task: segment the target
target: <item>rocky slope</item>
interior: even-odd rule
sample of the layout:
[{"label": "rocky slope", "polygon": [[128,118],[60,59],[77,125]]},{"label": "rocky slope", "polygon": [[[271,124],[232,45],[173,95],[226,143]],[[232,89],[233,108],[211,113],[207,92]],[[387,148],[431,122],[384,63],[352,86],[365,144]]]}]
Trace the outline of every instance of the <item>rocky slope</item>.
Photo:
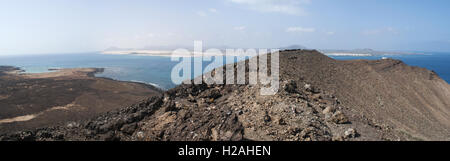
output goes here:
[{"label": "rocky slope", "polygon": [[365,60],[339,61],[330,58],[316,51],[302,50],[288,50],[280,53],[280,90],[276,95],[266,96],[259,95],[261,85],[188,85],[184,84],[165,92],[163,96],[155,96],[132,106],[108,113],[88,121],[70,122],[63,126],[44,128],[1,135],[0,140],[145,140],[149,141],[184,140],[271,140],[304,141],[391,140],[450,140],[450,86],[433,72],[421,68],[408,66],[400,61],[391,59],[370,61]]}]

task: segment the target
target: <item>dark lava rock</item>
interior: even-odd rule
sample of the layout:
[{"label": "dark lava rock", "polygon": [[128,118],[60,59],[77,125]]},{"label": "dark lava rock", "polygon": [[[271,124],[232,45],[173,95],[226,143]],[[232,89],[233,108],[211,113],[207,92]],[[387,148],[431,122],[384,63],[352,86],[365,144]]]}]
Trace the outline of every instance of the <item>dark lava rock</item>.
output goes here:
[{"label": "dark lava rock", "polygon": [[350,123],[349,119],[340,111],[337,111],[331,116],[330,121],[333,122],[337,124],[345,124]]}]

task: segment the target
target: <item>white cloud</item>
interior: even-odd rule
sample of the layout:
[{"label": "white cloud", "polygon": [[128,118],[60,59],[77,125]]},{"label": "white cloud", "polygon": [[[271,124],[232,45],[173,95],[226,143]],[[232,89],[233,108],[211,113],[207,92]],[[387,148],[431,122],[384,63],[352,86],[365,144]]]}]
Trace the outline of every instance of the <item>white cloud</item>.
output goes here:
[{"label": "white cloud", "polygon": [[234,30],[242,31],[246,29],[246,26],[236,26],[238,27],[234,27]]},{"label": "white cloud", "polygon": [[386,30],[391,32],[395,30],[391,27],[387,27]]},{"label": "white cloud", "polygon": [[203,11],[198,11],[195,13],[199,16],[204,17],[208,15]]},{"label": "white cloud", "polygon": [[295,27],[290,27],[286,29],[286,32],[291,32],[304,33],[308,33],[315,32],[316,30],[315,28],[311,28]]},{"label": "white cloud", "polygon": [[176,36],[176,34],[171,32],[169,32],[168,31],[167,36],[172,37],[172,36]]},{"label": "white cloud", "polygon": [[330,31],[325,33],[328,35],[334,35],[336,33],[332,31]]},{"label": "white cloud", "polygon": [[365,35],[377,35],[382,32],[380,31],[382,30],[376,29],[372,29],[370,30],[366,30],[362,31],[362,34]]},{"label": "white cloud", "polygon": [[362,31],[362,34],[368,36],[374,35],[387,34],[385,33],[392,34],[397,34],[399,33],[395,28],[391,27],[387,27],[383,28],[375,29],[366,30]]},{"label": "white cloud", "polygon": [[212,13],[217,13],[219,11],[217,9],[213,8],[209,8],[208,11]]},{"label": "white cloud", "polygon": [[208,16],[208,13],[217,13],[218,11],[218,10],[214,8],[211,8],[207,9],[207,11],[201,10],[194,13],[197,14],[199,16],[204,17]]},{"label": "white cloud", "polygon": [[306,14],[305,10],[300,6],[311,3],[311,0],[228,0],[230,1],[237,4],[245,5],[247,8],[261,12],[281,13],[285,14],[294,15],[306,15]]}]

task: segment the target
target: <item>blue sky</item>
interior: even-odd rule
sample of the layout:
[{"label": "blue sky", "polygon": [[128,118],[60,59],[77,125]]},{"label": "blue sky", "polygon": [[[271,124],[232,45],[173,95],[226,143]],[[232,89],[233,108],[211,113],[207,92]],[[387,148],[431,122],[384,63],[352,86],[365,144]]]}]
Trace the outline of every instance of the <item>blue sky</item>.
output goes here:
[{"label": "blue sky", "polygon": [[130,0],[0,0],[0,54],[64,53],[99,51],[110,47],[135,48],[170,46],[192,46],[194,40],[202,40],[205,46],[222,46],[250,48],[274,48],[297,44],[311,48],[324,49],[340,49],[371,48],[379,50],[422,51],[450,51],[450,1],[444,0],[287,0]]}]

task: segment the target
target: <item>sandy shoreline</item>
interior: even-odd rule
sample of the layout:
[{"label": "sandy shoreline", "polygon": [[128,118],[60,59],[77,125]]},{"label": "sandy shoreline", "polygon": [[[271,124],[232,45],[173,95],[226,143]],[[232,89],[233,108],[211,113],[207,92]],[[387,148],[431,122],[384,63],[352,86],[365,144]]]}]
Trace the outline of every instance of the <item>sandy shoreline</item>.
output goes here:
[{"label": "sandy shoreline", "polygon": [[91,77],[96,73],[103,72],[104,68],[64,68],[60,69],[49,69],[50,72],[38,73],[22,73],[25,71],[21,70],[8,71],[4,73],[18,76],[23,78],[34,79],[46,78],[67,77],[75,78],[86,77]]}]

